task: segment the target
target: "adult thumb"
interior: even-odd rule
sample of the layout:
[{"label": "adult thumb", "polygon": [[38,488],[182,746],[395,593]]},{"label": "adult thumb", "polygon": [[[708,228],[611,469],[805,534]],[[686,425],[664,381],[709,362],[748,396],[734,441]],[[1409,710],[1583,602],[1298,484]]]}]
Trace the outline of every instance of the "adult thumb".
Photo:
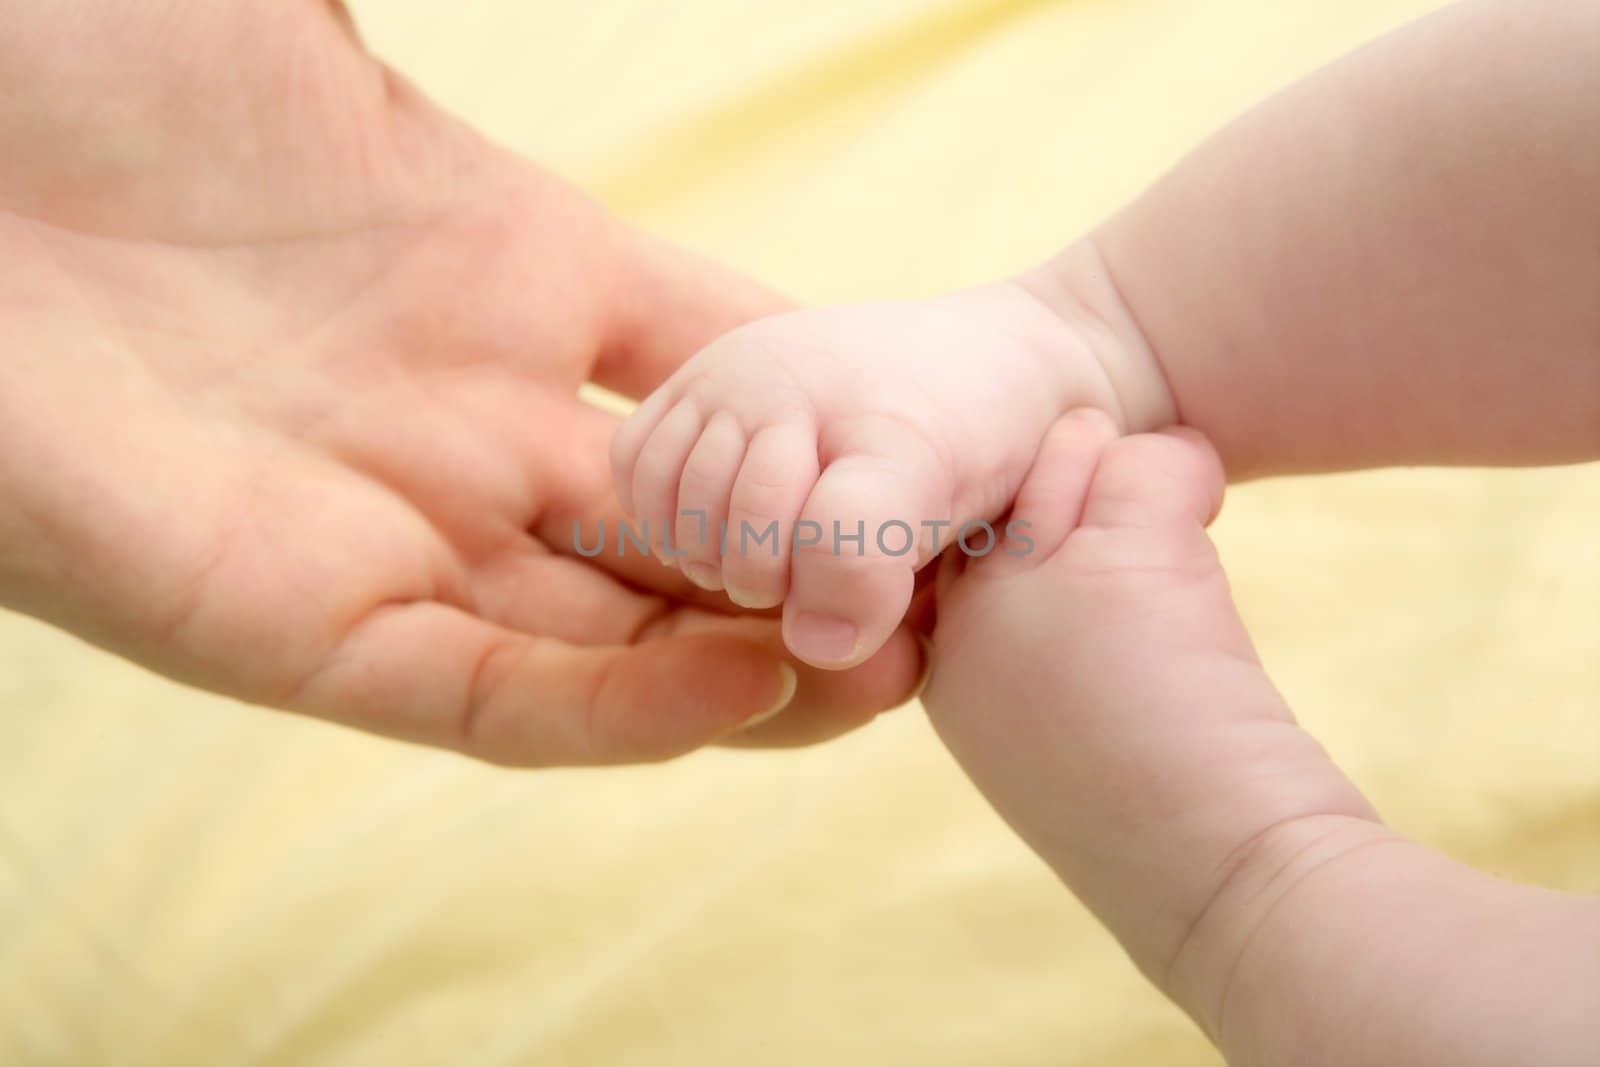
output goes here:
[{"label": "adult thumb", "polygon": [[729,267],[613,219],[612,270],[606,298],[608,326],[592,380],[626,396],[641,398],[656,388],[688,358],[717,337],[752,320],[792,309],[793,301]]}]

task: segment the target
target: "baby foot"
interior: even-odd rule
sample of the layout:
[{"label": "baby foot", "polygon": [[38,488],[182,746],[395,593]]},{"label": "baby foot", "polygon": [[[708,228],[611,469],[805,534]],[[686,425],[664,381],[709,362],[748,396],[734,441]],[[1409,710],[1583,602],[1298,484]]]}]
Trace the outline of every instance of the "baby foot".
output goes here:
[{"label": "baby foot", "polygon": [[1066,409],[1090,405],[1122,417],[1112,380],[1094,349],[1099,338],[1018,283],[1005,283],[934,300],[801,311],[763,320],[729,334],[698,354],[641,405],[614,439],[613,466],[623,507],[647,526],[652,550],[704,589],[723,589],[735,603],[752,609],[783,605],[785,639],[796,657],[819,667],[846,668],[867,659],[895,629],[909,605],[916,570],[953,543],[975,557],[995,552],[1001,539],[995,527],[1027,472],[1044,431]]}]

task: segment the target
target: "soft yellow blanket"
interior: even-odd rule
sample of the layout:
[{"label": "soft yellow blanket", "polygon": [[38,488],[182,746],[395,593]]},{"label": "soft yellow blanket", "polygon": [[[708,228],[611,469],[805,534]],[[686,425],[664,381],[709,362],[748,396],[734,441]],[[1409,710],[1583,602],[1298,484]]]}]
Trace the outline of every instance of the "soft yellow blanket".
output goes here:
[{"label": "soft yellow blanket", "polygon": [[[1111,942],[989,812],[941,751],[914,707],[830,746],[792,754],[705,753],[665,767],[597,772],[510,773],[184,692],[22,619],[0,616],[0,1062],[7,1065],[482,1064],[727,1067],[787,1065],[1215,1064],[1215,1056],[1180,1015],[1149,992]],[[760,0],[488,0],[373,3],[356,8],[375,47],[471,120],[591,189],[628,216],[816,301],[906,295],[972,282],[1030,263],[1134,193],[1188,144],[1265,92],[1427,7],[1429,0]],[[1600,883],[1600,467],[1534,472],[1408,471],[1252,485],[1235,491],[1217,533],[1266,661],[1295,707],[1399,829],[1504,875],[1593,892]]]}]

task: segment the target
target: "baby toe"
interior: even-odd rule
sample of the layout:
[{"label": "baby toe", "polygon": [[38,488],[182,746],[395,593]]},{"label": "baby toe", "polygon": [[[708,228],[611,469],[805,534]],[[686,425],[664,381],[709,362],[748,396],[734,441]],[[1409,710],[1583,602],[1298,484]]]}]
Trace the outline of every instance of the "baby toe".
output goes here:
[{"label": "baby toe", "polygon": [[796,656],[815,666],[840,670],[855,665],[874,653],[897,627],[910,602],[916,569],[921,559],[920,536],[931,505],[924,481],[875,458],[849,457],[832,463],[819,479],[804,509],[795,546],[784,616],[785,641]]},{"label": "baby toe", "polygon": [[722,564],[731,493],[746,454],[746,438],[738,420],[724,411],[712,415],[699,439],[688,455],[679,485],[674,542],[684,554],[681,564],[684,575],[701,588],[715,591],[723,587]]},{"label": "baby toe", "polygon": [[664,562],[675,561],[678,554],[671,535],[673,529],[681,479],[689,454],[699,439],[702,428],[702,419],[696,405],[686,400],[678,403],[663,416],[642,447],[633,471],[632,493],[634,506],[633,513],[642,525],[653,553]]},{"label": "baby toe", "polygon": [[623,422],[612,439],[609,458],[616,492],[624,512],[635,515],[634,487],[636,466],[646,443],[665,415],[672,410],[678,399],[671,389],[663,387],[645,399]]},{"label": "baby toe", "polygon": [[723,558],[723,579],[729,598],[739,605],[752,608],[773,608],[785,598],[789,583],[789,572],[796,521],[818,478],[817,438],[813,427],[795,421],[762,427],[752,438],[730,496],[727,533],[727,551]]}]

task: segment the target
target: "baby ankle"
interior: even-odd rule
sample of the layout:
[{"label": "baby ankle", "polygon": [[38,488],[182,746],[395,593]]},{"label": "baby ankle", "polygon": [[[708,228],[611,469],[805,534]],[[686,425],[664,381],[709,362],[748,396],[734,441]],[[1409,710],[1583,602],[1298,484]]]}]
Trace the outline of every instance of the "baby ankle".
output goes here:
[{"label": "baby ankle", "polygon": [[1065,328],[1074,347],[1085,348],[1097,364],[1115,400],[1115,410],[1110,411],[1124,433],[1149,432],[1181,421],[1174,397],[1157,356],[1122,294],[1115,278],[1092,236],[1085,236],[1048,261],[1016,277],[1015,282],[1048,309]]}]

